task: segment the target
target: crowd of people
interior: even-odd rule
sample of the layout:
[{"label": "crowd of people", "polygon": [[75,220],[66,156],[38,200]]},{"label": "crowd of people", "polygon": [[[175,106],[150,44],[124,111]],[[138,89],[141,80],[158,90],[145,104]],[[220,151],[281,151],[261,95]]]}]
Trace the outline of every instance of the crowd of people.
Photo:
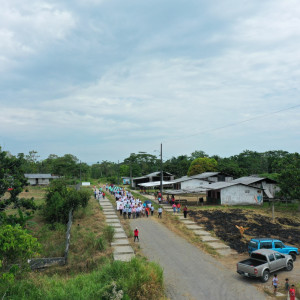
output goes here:
[{"label": "crowd of people", "polygon": [[[147,200],[143,202],[139,198],[135,198],[130,191],[126,190],[122,187],[114,185],[106,185],[105,188],[109,193],[115,197],[116,203],[116,208],[119,213],[124,219],[129,218],[127,219],[132,219],[144,217],[154,216],[155,211],[155,207],[153,205],[151,201]],[[162,209],[160,206],[157,210],[157,216],[162,219]]]}]

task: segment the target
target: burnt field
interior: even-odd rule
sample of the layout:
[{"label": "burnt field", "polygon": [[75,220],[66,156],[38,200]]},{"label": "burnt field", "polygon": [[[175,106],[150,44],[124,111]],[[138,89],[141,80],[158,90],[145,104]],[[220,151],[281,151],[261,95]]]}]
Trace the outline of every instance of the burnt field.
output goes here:
[{"label": "burnt field", "polygon": [[[233,249],[240,253],[246,252],[248,243],[251,238],[258,237],[262,237],[277,238],[281,240],[285,243],[297,246],[300,246],[300,222],[287,218],[277,218],[275,223],[272,222],[272,218],[267,216],[261,215],[254,211],[238,209],[230,209],[228,210],[211,210],[189,211],[189,215],[196,222],[207,230],[215,232],[216,236],[223,240]],[[243,238],[239,231],[235,225],[249,228],[245,232]]]}]

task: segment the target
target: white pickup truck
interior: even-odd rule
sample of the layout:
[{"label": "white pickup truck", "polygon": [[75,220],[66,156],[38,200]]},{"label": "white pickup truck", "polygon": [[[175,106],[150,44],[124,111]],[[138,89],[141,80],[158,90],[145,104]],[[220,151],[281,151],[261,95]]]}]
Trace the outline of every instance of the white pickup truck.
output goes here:
[{"label": "white pickup truck", "polygon": [[290,272],[293,268],[293,260],[291,256],[286,254],[282,254],[276,251],[268,249],[261,249],[252,252],[249,259],[244,260],[238,263],[237,264],[237,273],[243,276],[257,278],[261,278],[262,282],[268,281],[271,273],[281,269],[285,268]]}]

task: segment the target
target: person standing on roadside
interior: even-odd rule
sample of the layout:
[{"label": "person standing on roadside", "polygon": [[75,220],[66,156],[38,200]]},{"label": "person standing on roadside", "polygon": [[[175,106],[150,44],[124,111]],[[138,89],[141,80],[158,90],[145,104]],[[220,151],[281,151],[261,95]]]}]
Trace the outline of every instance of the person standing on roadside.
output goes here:
[{"label": "person standing on roadside", "polygon": [[136,229],[134,231],[134,243],[137,238],[138,243],[139,241],[139,232],[137,226]]},{"label": "person standing on roadside", "polygon": [[187,218],[187,214],[188,210],[186,204],[183,210],[184,216],[184,218]]},{"label": "person standing on roadside", "polygon": [[294,284],[292,284],[290,289],[289,292],[290,300],[295,300],[296,298],[296,292]]},{"label": "person standing on roadside", "polygon": [[151,216],[153,216],[154,212],[154,206],[152,204],[151,209]]},{"label": "person standing on roadside", "polygon": [[179,215],[180,211],[181,206],[179,202],[178,201],[177,208],[177,212]]},{"label": "person standing on roadside", "polygon": [[274,289],[274,295],[276,296],[278,285],[278,278],[276,273],[275,272],[272,282]]}]

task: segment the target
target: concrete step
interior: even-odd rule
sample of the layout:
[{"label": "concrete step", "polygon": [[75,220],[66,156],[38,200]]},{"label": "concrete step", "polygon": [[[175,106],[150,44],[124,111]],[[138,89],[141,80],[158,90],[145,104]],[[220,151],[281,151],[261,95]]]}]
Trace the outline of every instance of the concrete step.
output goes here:
[{"label": "concrete step", "polygon": [[189,220],[188,216],[187,219],[186,217],[185,219],[183,215],[178,215],[179,220]]},{"label": "concrete step", "polygon": [[119,220],[119,218],[115,215],[117,214],[112,214],[114,215],[107,215],[105,216],[106,220]]},{"label": "concrete step", "polygon": [[110,225],[115,224],[120,224],[120,222],[118,218],[114,218],[116,219],[106,219],[106,223]]},{"label": "concrete step", "polygon": [[211,236],[209,232],[202,230],[195,230],[194,233],[195,234],[199,236]]},{"label": "concrete step", "polygon": [[114,253],[114,260],[122,261],[124,262],[128,262],[134,257],[135,257],[134,253],[124,254],[119,254],[115,253],[117,254]]},{"label": "concrete step", "polygon": [[107,223],[107,225],[109,225],[115,228],[115,232],[118,228],[121,228],[123,231],[123,229],[120,223]]},{"label": "concrete step", "polygon": [[230,249],[230,247],[220,242],[212,242],[208,244],[210,245],[210,246],[215,249]]},{"label": "concrete step", "polygon": [[194,221],[185,219],[180,221],[182,222],[182,223],[186,225],[197,225]]},{"label": "concrete step", "polygon": [[211,242],[220,242],[220,240],[218,238],[208,235],[205,236],[205,235],[201,237],[201,240],[204,242],[210,243]]},{"label": "concrete step", "polygon": [[238,253],[232,249],[216,249],[217,252],[221,255],[225,256],[234,255]]},{"label": "concrete step", "polygon": [[114,249],[114,254],[121,254],[134,253],[134,252],[131,246],[115,246]]},{"label": "concrete step", "polygon": [[203,227],[196,225],[186,225],[187,228],[191,230],[199,230],[203,229]]},{"label": "concrete step", "polygon": [[114,235],[115,241],[118,239],[123,239],[127,238],[127,237],[124,231],[120,232],[116,232]]},{"label": "concrete step", "polygon": [[117,218],[116,214],[114,213],[110,213],[112,212],[108,213],[104,213],[104,215],[107,219],[107,217],[113,218]]},{"label": "concrete step", "polygon": [[111,245],[114,247],[115,246],[119,246],[130,245],[129,241],[127,240],[129,239],[119,239],[115,240]]}]

